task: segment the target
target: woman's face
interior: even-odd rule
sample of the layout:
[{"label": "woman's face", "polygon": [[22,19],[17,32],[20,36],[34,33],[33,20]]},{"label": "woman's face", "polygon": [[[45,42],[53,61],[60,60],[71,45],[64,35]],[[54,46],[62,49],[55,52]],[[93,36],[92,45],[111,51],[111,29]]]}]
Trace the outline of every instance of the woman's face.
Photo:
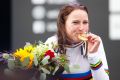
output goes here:
[{"label": "woman's face", "polygon": [[65,27],[67,35],[71,41],[72,40],[74,42],[80,42],[79,38],[78,37],[79,34],[85,33],[89,31],[89,21],[87,12],[83,10],[77,9],[75,10],[74,10],[68,15],[65,23]]}]

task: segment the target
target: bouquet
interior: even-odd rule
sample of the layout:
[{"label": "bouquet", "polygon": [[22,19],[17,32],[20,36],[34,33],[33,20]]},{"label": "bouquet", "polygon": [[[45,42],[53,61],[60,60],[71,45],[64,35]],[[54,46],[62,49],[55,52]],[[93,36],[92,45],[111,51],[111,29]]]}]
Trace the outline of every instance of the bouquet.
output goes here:
[{"label": "bouquet", "polygon": [[[22,70],[28,70],[35,69],[39,72],[40,76],[39,75],[39,80],[46,80],[49,75],[55,75],[61,67],[68,72],[69,72],[68,61],[66,55],[62,54],[61,55],[58,51],[58,45],[52,44],[54,43],[48,44],[46,44],[40,41],[38,43],[32,44],[28,42],[23,48],[15,49],[17,50],[9,54],[7,53],[3,53],[3,60],[4,58],[7,62],[8,68],[7,70],[6,68],[4,72],[8,74],[9,72],[9,74],[13,74],[15,70],[19,69]],[[53,45],[52,46],[52,47],[49,46]]]}]

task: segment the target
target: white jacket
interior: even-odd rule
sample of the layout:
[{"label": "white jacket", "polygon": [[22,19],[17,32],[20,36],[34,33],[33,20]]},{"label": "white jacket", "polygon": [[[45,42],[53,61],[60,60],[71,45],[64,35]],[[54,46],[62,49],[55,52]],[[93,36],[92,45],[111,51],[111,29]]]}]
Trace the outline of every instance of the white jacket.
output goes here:
[{"label": "white jacket", "polygon": [[[87,53],[87,57],[84,57],[81,53],[81,49],[80,49],[82,45],[78,45],[77,47],[71,48],[67,48],[66,50],[66,54],[69,60],[69,64],[70,72],[74,74],[75,73],[84,73],[90,70],[91,70],[92,75],[93,79],[94,80],[109,80],[109,75],[105,72],[108,71],[108,67],[105,53],[103,46],[102,39],[98,50],[96,53]],[[58,40],[56,35],[54,36],[53,36],[47,39],[45,43],[47,44],[51,44],[53,41],[54,45],[55,43],[56,45]],[[63,74],[71,74],[69,73],[68,73],[65,71],[64,70]]]}]

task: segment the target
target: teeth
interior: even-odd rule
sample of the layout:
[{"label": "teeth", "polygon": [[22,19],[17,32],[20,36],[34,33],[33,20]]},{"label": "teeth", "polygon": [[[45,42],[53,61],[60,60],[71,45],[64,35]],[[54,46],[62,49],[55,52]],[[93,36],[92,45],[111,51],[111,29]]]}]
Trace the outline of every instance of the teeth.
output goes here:
[{"label": "teeth", "polygon": [[83,41],[87,41],[88,39],[87,38],[87,34],[86,33],[78,35],[78,38]]}]

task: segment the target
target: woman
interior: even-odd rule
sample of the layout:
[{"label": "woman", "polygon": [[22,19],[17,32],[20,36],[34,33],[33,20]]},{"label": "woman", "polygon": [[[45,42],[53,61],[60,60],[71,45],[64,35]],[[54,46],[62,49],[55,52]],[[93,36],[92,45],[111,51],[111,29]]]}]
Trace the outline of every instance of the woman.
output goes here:
[{"label": "woman", "polygon": [[62,7],[60,10],[57,21],[57,26],[58,30],[57,35],[50,37],[46,42],[46,44],[54,43],[59,45],[59,53],[64,54],[66,54],[68,58],[69,62],[70,73],[69,73],[65,71],[62,74],[62,76],[63,80],[109,80],[109,76],[107,73],[108,71],[108,67],[106,59],[105,52],[103,48],[103,46],[101,38],[97,35],[94,34],[89,31],[89,24],[88,11],[86,7],[85,6],[78,3],[71,3]]}]

